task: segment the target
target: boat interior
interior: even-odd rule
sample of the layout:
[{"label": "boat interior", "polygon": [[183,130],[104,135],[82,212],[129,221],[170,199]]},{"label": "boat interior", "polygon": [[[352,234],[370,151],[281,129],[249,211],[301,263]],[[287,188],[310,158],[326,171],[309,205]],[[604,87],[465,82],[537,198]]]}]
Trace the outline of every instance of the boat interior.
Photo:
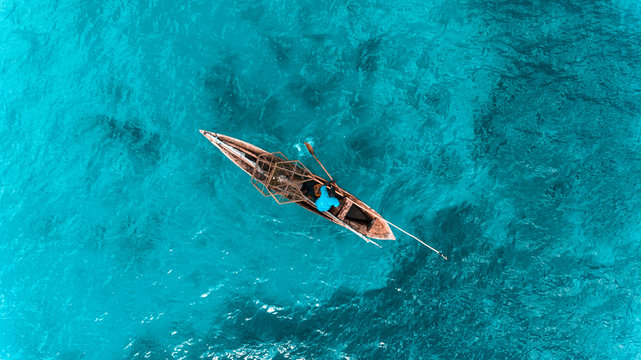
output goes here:
[{"label": "boat interior", "polygon": [[[333,207],[328,211],[339,219],[358,227],[362,227],[369,230],[373,224],[374,218],[364,211],[352,201],[349,197],[343,196],[330,189],[329,191],[329,195],[338,199],[340,204],[338,207]],[[314,188],[319,183],[315,180],[308,180],[302,184],[302,193],[314,203],[318,198]]]}]

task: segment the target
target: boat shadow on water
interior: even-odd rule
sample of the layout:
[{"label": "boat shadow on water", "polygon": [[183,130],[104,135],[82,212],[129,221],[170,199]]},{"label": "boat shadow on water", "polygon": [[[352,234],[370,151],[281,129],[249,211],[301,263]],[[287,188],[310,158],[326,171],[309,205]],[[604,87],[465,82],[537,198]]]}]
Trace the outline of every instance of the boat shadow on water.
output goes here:
[{"label": "boat shadow on water", "polygon": [[[442,270],[443,262],[424,247],[417,245],[402,248],[396,256],[395,267],[389,274],[385,287],[359,292],[346,287],[339,287],[330,298],[319,304],[284,306],[274,305],[279,301],[238,296],[227,302],[222,312],[226,315],[212,329],[207,340],[210,352],[219,354],[230,353],[235,349],[261,348],[267,344],[294,344],[286,356],[299,356],[315,358],[327,356],[328,349],[344,347],[343,354],[361,358],[412,357],[404,353],[407,327],[426,335],[412,340],[413,345],[417,348],[433,346],[441,340],[435,329],[448,315],[443,295],[452,285],[451,274]],[[432,233],[432,237],[448,244],[447,251],[455,255],[452,262],[457,263],[456,254],[469,251],[482,229],[470,219],[475,215],[475,209],[467,203],[440,210],[433,219],[426,221],[421,217],[412,222],[420,228],[419,222],[428,222],[419,233]]]},{"label": "boat shadow on water", "polygon": [[[134,345],[128,350],[130,355],[147,353],[157,357],[167,356],[173,350],[162,338],[152,334],[168,334],[179,330],[180,336],[193,339],[189,348],[189,353],[245,358],[237,354],[253,354],[265,358],[280,359],[297,357],[314,358],[326,358],[331,349],[339,349],[343,355],[361,358],[416,358],[414,351],[427,348],[451,351],[455,343],[449,336],[462,341],[454,330],[441,327],[454,312],[482,311],[477,307],[484,304],[450,302],[455,293],[468,280],[467,276],[480,277],[480,272],[492,277],[498,274],[487,273],[487,268],[478,268],[470,275],[469,270],[461,270],[461,258],[479,246],[484,228],[473,219],[484,215],[478,208],[466,203],[437,211],[433,218],[416,217],[410,225],[419,230],[420,235],[428,235],[448,246],[445,250],[453,256],[450,262],[445,262],[431,254],[430,250],[413,242],[406,242],[395,256],[394,265],[383,287],[364,291],[356,291],[347,287],[338,287],[330,297],[323,301],[306,303],[294,298],[275,299],[272,294],[263,296],[251,289],[252,294],[234,294],[222,303],[215,301],[210,330],[204,334],[194,330],[189,321],[166,323],[150,332],[145,332],[132,341]],[[406,329],[418,335],[408,342]],[[444,263],[453,265],[444,268]]]},{"label": "boat shadow on water", "polygon": [[99,115],[94,118],[96,127],[104,131],[107,139],[126,148],[128,157],[135,164],[143,167],[152,166],[159,162],[161,155],[161,151],[159,147],[161,144],[159,134],[144,128],[137,120],[120,120],[116,118],[104,115]]}]

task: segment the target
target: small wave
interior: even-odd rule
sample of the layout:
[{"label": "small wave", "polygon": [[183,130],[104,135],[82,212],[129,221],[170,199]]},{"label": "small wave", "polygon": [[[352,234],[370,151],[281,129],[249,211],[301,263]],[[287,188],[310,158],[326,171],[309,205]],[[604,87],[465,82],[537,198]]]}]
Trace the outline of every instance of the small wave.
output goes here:
[{"label": "small wave", "polygon": [[312,147],[314,146],[314,142],[313,138],[309,137],[305,138],[304,142],[298,143],[292,146],[297,150],[298,157],[304,157],[308,155],[309,155],[304,143],[305,142],[309,143]]}]

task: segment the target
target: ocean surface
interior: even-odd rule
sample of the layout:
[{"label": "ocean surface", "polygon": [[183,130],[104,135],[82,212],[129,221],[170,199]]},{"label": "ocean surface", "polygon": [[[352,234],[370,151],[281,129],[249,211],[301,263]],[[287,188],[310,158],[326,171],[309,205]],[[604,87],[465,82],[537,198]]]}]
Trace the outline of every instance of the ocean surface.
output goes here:
[{"label": "ocean surface", "polygon": [[[0,0],[0,359],[641,359],[641,4],[637,1],[446,1],[254,1]],[[376,248],[343,229],[294,205],[279,205],[255,191],[248,178],[198,132],[198,128],[226,134],[301,161],[319,174],[323,172],[301,144],[309,140],[336,181],[389,219],[448,255],[448,262],[396,230],[397,240]]]}]

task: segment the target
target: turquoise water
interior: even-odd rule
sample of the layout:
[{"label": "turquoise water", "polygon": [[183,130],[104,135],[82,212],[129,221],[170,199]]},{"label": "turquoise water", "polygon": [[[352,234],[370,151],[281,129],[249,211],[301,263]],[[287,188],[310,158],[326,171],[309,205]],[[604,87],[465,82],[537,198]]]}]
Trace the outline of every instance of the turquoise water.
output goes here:
[{"label": "turquoise water", "polygon": [[[229,1],[0,1],[0,359],[500,359],[641,359],[641,155],[641,5],[633,1],[436,1],[293,1],[289,2]],[[198,133],[199,128],[227,134],[301,160],[318,173],[322,172],[301,145],[307,139],[339,184],[377,209],[384,217],[416,234],[449,256],[446,262],[397,231],[398,241],[374,248],[343,229],[294,205],[278,206],[255,191],[248,178]]]}]

